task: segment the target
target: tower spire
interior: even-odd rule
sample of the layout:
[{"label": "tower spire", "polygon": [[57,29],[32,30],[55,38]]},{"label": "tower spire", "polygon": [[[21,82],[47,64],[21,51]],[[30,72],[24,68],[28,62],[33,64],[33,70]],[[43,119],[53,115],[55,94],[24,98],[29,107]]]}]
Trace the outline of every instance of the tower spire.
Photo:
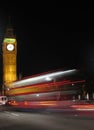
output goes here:
[{"label": "tower spire", "polygon": [[14,32],[11,22],[11,16],[8,16],[8,24],[6,29],[5,36],[7,38],[15,38]]}]

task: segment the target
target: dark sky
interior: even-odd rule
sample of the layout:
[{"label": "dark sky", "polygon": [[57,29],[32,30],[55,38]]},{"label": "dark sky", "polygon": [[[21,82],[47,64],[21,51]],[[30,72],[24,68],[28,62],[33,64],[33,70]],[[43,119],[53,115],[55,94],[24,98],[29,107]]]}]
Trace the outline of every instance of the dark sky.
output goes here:
[{"label": "dark sky", "polygon": [[[21,5],[15,4],[13,3],[9,5],[5,5],[4,7],[0,7],[0,47],[2,42],[2,41],[6,25],[7,25],[8,21],[8,17],[10,14],[11,18],[11,22],[13,26],[15,35],[16,35],[18,48],[17,71],[23,75],[23,77],[29,76],[33,74],[36,74],[52,70],[63,68],[82,68],[86,69],[91,72],[94,73],[94,19],[93,21],[94,13],[94,8],[61,8],[57,7],[56,1],[53,1],[56,3],[52,4],[47,4],[46,2],[42,4],[40,3],[35,3],[30,5],[25,3]],[[0,59],[0,75],[2,78],[2,54],[1,52]]]}]

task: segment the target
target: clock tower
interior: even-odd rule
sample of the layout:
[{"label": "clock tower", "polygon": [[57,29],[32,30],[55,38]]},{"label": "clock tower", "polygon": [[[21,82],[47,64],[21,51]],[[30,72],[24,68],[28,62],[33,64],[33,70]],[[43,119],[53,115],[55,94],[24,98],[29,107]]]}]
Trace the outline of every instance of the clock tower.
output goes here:
[{"label": "clock tower", "polygon": [[17,55],[17,43],[16,38],[13,32],[13,28],[10,26],[8,27],[7,27],[3,41],[2,48],[3,54],[3,91],[5,91],[4,89],[5,89],[4,85],[13,81],[17,80],[17,69],[16,71],[17,63],[16,59]]}]

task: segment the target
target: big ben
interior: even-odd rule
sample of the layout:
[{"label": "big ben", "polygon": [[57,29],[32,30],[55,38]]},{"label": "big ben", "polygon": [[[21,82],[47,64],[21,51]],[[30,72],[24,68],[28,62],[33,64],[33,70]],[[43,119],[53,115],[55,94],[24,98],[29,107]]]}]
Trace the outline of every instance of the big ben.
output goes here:
[{"label": "big ben", "polygon": [[3,56],[3,84],[6,84],[11,82],[17,80],[17,59],[16,61],[17,57],[17,42],[16,38],[14,34],[14,30],[13,30],[12,26],[8,26],[6,29],[6,31],[4,37],[2,46]]}]

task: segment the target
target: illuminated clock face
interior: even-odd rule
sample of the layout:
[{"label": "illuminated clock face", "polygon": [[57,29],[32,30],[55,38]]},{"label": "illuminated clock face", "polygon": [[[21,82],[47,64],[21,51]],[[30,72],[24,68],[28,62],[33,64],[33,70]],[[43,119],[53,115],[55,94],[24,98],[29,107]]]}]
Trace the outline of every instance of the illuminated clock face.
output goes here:
[{"label": "illuminated clock face", "polygon": [[7,47],[8,52],[9,51],[13,51],[14,49],[14,45],[12,44],[8,44]]}]

